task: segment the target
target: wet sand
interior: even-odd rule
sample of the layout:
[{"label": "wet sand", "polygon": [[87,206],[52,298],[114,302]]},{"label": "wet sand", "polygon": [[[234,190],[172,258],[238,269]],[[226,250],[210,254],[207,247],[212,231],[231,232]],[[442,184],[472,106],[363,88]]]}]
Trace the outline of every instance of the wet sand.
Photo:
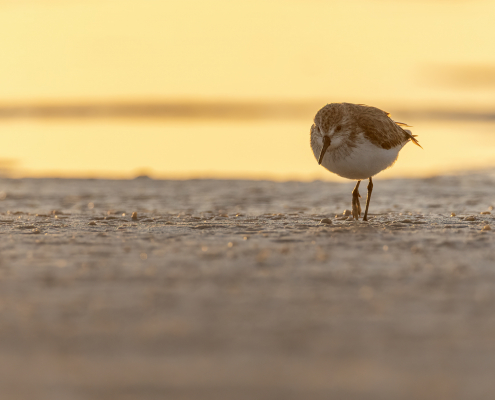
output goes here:
[{"label": "wet sand", "polygon": [[0,391],[5,399],[241,399],[488,399],[495,390],[495,210],[495,171],[413,180],[375,180],[369,223],[349,221],[341,214],[349,205],[353,183],[191,180],[187,181],[162,181],[140,178],[130,181],[31,179],[0,179]]}]

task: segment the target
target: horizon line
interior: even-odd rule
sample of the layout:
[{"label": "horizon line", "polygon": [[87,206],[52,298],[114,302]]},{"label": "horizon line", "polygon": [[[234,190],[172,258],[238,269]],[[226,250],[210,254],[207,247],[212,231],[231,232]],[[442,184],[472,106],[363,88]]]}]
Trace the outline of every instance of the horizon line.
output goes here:
[{"label": "horizon line", "polygon": [[[103,119],[107,118],[138,119],[156,119],[241,120],[300,119],[313,118],[316,111],[326,103],[317,100],[303,101],[238,101],[215,100],[209,101],[165,100],[163,101],[72,101],[53,103],[32,102],[23,104],[0,104],[0,119]],[[495,121],[495,112],[486,112],[472,111],[466,108],[459,108],[444,106],[433,106],[426,108],[409,107],[411,108],[399,107],[388,111],[403,118],[412,118],[436,120]]]}]

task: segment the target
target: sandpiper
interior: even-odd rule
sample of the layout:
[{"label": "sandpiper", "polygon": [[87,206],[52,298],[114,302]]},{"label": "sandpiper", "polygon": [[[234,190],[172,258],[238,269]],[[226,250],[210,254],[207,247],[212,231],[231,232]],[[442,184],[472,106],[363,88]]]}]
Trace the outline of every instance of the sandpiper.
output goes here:
[{"label": "sandpiper", "polygon": [[377,108],[359,104],[343,103],[332,103],[325,106],[317,112],[310,132],[311,146],[318,163],[330,171],[342,177],[358,181],[352,193],[352,215],[357,221],[361,213],[358,188],[362,179],[369,179],[366,207],[363,220],[368,221],[368,210],[373,186],[372,177],[378,173],[394,164],[402,147],[410,141],[421,147],[412,132],[402,127],[409,127],[404,123],[393,121],[388,113]]}]

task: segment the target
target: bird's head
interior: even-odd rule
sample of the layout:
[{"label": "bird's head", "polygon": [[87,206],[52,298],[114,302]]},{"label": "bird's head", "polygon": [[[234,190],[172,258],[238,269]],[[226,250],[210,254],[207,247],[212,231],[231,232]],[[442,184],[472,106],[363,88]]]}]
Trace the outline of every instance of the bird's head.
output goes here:
[{"label": "bird's head", "polygon": [[327,152],[337,148],[344,142],[345,134],[345,126],[340,118],[332,121],[326,120],[324,124],[320,123],[315,119],[315,123],[311,126],[311,142],[315,156],[318,160],[318,164],[321,164],[324,157]]}]

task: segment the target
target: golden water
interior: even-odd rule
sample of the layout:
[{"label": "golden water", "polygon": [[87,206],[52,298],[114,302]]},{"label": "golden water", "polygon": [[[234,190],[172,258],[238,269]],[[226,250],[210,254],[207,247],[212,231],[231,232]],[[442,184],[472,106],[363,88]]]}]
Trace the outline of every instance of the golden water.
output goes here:
[{"label": "golden water", "polygon": [[[305,180],[320,179],[340,179],[318,165],[309,146],[309,123],[305,121],[255,121],[223,122],[201,121],[152,122],[117,120],[36,122],[12,122],[0,124],[0,128],[4,134],[2,149],[12,158],[19,161],[10,172],[15,176],[83,176],[127,178],[142,174],[163,178],[216,177],[222,178],[297,179]],[[495,167],[495,124],[481,123],[454,123],[423,121],[416,121],[413,131],[417,134],[423,150],[409,143],[401,152],[398,161],[392,168],[381,173],[378,177],[416,177],[481,168]]]}]

